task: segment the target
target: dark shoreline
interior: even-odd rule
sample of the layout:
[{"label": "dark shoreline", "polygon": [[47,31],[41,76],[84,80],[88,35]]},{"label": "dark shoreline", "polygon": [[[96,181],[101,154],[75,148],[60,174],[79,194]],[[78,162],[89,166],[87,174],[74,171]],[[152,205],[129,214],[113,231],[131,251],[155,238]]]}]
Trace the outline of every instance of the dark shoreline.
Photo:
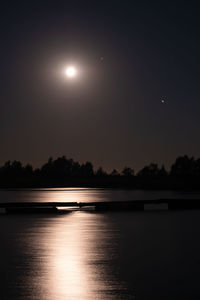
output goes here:
[{"label": "dark shoreline", "polygon": [[169,171],[166,171],[164,165],[160,168],[157,164],[153,163],[145,167],[135,174],[134,169],[125,166],[121,173],[114,169],[111,173],[107,173],[101,167],[95,171],[91,162],[81,163],[77,162],[72,159],[68,159],[64,156],[54,159],[50,157],[47,162],[38,169],[34,169],[32,165],[29,164],[24,167],[20,161],[7,161],[4,165],[0,167],[0,188],[40,188],[73,187],[98,188],[111,188],[153,190],[200,190],[200,159],[195,159],[186,155],[178,157],[174,163],[173,163]]}]

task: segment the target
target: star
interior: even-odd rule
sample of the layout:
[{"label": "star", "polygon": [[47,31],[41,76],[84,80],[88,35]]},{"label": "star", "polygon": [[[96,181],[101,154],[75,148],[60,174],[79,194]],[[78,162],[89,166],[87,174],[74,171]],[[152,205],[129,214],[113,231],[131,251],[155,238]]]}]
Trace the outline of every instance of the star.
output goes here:
[{"label": "star", "polygon": [[167,103],[166,100],[167,102],[167,97],[165,96],[161,96],[161,98],[160,99],[162,104],[166,104]]}]

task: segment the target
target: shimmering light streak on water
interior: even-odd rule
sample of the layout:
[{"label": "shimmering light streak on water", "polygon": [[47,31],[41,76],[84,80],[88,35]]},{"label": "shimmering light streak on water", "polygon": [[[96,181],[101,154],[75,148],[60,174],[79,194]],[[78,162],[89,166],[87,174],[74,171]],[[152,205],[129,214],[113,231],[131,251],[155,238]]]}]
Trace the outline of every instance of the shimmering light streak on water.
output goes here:
[{"label": "shimmering light streak on water", "polygon": [[[36,300],[62,300],[67,299],[96,300],[107,299],[111,300],[120,299],[135,299],[131,291],[127,289],[125,282],[118,277],[119,267],[116,262],[118,256],[118,242],[119,230],[107,215],[82,212],[74,212],[64,215],[56,217],[40,217],[34,216],[30,217],[24,216],[0,218],[0,222],[7,228],[7,235],[3,236],[3,229],[0,230],[1,239],[3,243],[9,250],[5,255],[4,265],[1,267],[5,273],[7,278],[3,278],[4,286],[8,285],[8,289],[0,291],[5,294],[5,299]],[[15,222],[14,229],[9,222]],[[12,280],[6,281],[10,276]]]},{"label": "shimmering light streak on water", "polygon": [[[77,299],[86,300],[124,300],[137,299],[141,300],[152,299],[157,300],[180,299],[184,300],[191,299],[200,299],[199,276],[200,278],[199,265],[200,242],[198,238],[200,234],[200,211],[160,212],[129,212],[103,213],[80,211],[76,211],[58,215],[0,215],[0,300],[73,300]],[[29,201],[34,198],[38,201],[55,201],[61,197],[66,197],[67,191],[40,191],[22,191],[0,192],[0,196],[7,196],[7,200],[20,199],[24,201],[27,196]],[[69,190],[72,197],[79,203],[87,194],[89,199],[100,199],[104,200],[120,198],[123,196],[125,200],[134,195],[134,191],[114,191],[90,190]],[[145,193],[149,199],[154,195]],[[5,201],[5,197],[0,197],[1,202]],[[198,196],[198,192],[193,194],[194,198]],[[189,196],[186,192],[185,197]]]},{"label": "shimmering light streak on water", "polygon": [[103,215],[96,216],[82,212],[74,213],[64,224],[62,219],[56,222],[52,236],[52,244],[50,239],[48,246],[50,250],[46,264],[48,270],[51,289],[52,294],[52,298],[59,299],[82,299],[122,299],[122,297],[116,296],[116,292],[126,288],[117,279],[114,273],[111,272],[112,268],[109,270],[108,265],[112,266],[112,262],[117,254],[115,245],[118,232],[113,230],[109,230],[107,222],[105,224]]},{"label": "shimmering light streak on water", "polygon": [[47,202],[51,201],[56,202],[92,202],[105,201],[142,200],[146,200],[162,198],[179,198],[181,199],[186,198],[193,199],[195,198],[200,199],[200,194],[198,191],[194,192],[188,191],[189,192],[170,191],[166,190],[160,191],[137,190],[103,189],[81,188],[51,188],[47,189],[43,188],[41,189],[35,189],[13,190],[4,190],[0,189],[0,202]]}]

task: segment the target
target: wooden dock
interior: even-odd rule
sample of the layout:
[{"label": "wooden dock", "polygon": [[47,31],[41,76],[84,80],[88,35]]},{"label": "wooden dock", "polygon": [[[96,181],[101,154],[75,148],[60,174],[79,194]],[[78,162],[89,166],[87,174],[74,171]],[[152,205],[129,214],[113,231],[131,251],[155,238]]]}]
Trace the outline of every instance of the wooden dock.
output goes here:
[{"label": "wooden dock", "polygon": [[84,209],[85,210],[93,208],[96,211],[139,211],[170,210],[195,210],[200,209],[200,199],[158,199],[154,200],[141,200],[127,201],[93,202],[10,202],[0,203],[0,214],[6,214],[29,213],[57,213],[65,210],[66,211],[74,210],[75,209],[80,210]]}]

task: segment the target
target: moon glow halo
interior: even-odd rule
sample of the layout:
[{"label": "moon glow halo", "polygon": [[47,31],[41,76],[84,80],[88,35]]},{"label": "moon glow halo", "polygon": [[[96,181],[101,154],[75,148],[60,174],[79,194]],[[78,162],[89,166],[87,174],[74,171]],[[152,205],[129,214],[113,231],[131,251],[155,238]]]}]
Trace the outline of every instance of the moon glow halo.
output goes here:
[{"label": "moon glow halo", "polygon": [[68,78],[73,78],[77,75],[77,71],[75,67],[74,66],[70,66],[66,68],[65,73]]}]

